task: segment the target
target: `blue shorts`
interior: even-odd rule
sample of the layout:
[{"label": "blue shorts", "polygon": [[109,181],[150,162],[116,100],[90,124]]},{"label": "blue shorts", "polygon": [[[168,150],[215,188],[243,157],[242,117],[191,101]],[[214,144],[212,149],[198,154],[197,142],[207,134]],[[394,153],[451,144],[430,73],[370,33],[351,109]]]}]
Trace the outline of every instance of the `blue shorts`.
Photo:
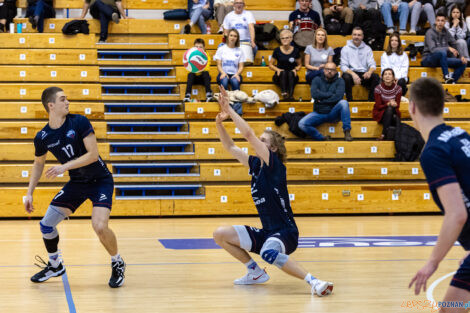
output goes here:
[{"label": "blue shorts", "polygon": [[273,237],[281,240],[284,245],[285,249],[285,253],[288,255],[294,252],[298,246],[298,242],[299,234],[297,230],[288,228],[277,231],[268,231],[264,229],[260,229],[250,226],[245,225],[247,231],[249,235],[252,242],[252,246],[250,252],[254,253],[259,254],[264,244],[268,238]]},{"label": "blue shorts", "polygon": [[450,285],[458,288],[463,289],[470,291],[470,255],[464,259],[464,261],[457,271],[453,278],[452,279]]},{"label": "blue shorts", "polygon": [[112,176],[98,179],[89,182],[77,182],[69,181],[56,195],[51,202],[51,205],[68,208],[73,212],[85,201],[89,198],[92,202],[94,207],[105,207],[111,210],[112,206],[112,201],[114,190],[114,182]]}]

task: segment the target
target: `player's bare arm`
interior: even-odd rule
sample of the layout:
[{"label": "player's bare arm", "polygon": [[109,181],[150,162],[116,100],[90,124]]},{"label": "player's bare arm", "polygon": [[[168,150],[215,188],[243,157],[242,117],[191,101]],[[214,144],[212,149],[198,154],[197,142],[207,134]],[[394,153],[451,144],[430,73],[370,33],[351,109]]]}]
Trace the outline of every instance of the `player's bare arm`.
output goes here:
[{"label": "player's bare arm", "polygon": [[33,200],[33,194],[43,172],[43,170],[45,165],[47,153],[43,155],[38,157],[38,156],[35,157],[33,166],[27,194],[25,198],[24,203],[25,209],[27,213],[31,213],[34,211]]},{"label": "player's bare arm", "polygon": [[228,113],[221,111],[216,117],[216,125],[219,135],[220,140],[227,151],[242,164],[247,167],[249,167],[248,161],[249,155],[246,153],[236,145],[230,136],[227,132],[222,122],[229,117]]}]

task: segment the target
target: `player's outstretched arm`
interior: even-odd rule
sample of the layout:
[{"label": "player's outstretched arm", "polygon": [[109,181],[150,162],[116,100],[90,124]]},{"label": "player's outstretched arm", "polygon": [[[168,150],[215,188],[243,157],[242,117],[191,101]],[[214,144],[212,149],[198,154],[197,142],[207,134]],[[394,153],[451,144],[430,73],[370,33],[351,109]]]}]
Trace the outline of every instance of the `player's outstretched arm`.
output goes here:
[{"label": "player's outstretched arm", "polygon": [[46,172],[46,178],[54,178],[68,170],[74,169],[86,166],[97,161],[99,157],[97,141],[94,133],[93,132],[83,139],[83,140],[87,153],[81,156],[62,165],[56,166],[49,168]]},{"label": "player's outstretched arm", "polygon": [[34,211],[33,202],[33,194],[42,174],[46,160],[47,153],[41,156],[35,156],[34,162],[30,179],[27,194],[24,201],[24,204],[26,212],[30,213]]},{"label": "player's outstretched arm", "polygon": [[[229,117],[228,113],[221,111],[216,117],[216,126],[219,134],[219,138],[223,145],[226,150],[235,158],[241,163],[246,166],[249,167],[248,161],[249,157],[247,153],[246,153],[236,145],[230,136],[227,132],[222,122]],[[219,102],[221,101],[221,97],[219,97]]]},{"label": "player's outstretched arm", "polygon": [[415,294],[418,295],[422,287],[424,292],[426,289],[426,283],[428,279],[435,271],[442,260],[453,246],[462,230],[468,216],[462,195],[461,189],[458,183],[450,183],[437,188],[437,192],[445,211],[445,214],[438,240],[433,250],[431,255],[426,264],[413,278],[409,285],[409,289],[415,282]]},{"label": "player's outstretched arm", "polygon": [[253,130],[244,119],[240,116],[230,107],[228,99],[228,95],[223,86],[220,86],[220,91],[221,95],[219,97],[219,104],[221,107],[221,111],[229,114],[236,126],[244,137],[251,145],[254,149],[259,157],[261,157],[264,162],[269,166],[269,151],[267,147],[255,134]]}]

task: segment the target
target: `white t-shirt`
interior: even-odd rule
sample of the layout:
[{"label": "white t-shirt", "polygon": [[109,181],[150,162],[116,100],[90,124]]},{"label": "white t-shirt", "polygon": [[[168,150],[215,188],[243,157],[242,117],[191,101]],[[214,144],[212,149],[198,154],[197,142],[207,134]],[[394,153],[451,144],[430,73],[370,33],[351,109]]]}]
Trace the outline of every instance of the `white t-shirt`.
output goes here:
[{"label": "white t-shirt", "polygon": [[225,73],[233,75],[237,73],[240,62],[246,62],[245,56],[242,50],[238,47],[234,48],[229,48],[226,44],[218,48],[214,57],[214,60],[221,60],[222,66]]},{"label": "white t-shirt", "polygon": [[256,22],[252,13],[244,10],[241,14],[237,14],[233,11],[227,14],[224,19],[223,24],[223,28],[227,30],[232,29],[237,29],[240,35],[240,40],[246,40],[251,41],[251,37],[248,25],[252,23],[256,23]]}]

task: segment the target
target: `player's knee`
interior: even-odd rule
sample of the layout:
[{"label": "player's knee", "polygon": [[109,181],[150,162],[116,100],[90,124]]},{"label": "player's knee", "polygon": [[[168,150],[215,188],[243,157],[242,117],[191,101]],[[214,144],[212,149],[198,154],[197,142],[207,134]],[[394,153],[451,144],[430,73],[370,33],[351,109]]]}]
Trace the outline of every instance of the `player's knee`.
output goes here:
[{"label": "player's knee", "polygon": [[40,230],[43,235],[43,238],[50,239],[57,237],[58,233],[56,227],[54,226],[49,226],[45,225],[43,220],[41,220],[39,224],[40,224]]},{"label": "player's knee", "polygon": [[223,242],[226,237],[226,233],[227,233],[226,227],[218,227],[213,233],[213,238],[216,243],[220,245]]},{"label": "player's knee", "polygon": [[93,230],[94,228],[95,233],[99,236],[103,234],[107,228],[107,223],[99,221],[95,221],[97,222],[92,222]]},{"label": "player's knee", "polygon": [[279,252],[278,250],[271,249],[267,249],[261,252],[261,256],[263,260],[270,264],[273,264],[278,256]]}]

